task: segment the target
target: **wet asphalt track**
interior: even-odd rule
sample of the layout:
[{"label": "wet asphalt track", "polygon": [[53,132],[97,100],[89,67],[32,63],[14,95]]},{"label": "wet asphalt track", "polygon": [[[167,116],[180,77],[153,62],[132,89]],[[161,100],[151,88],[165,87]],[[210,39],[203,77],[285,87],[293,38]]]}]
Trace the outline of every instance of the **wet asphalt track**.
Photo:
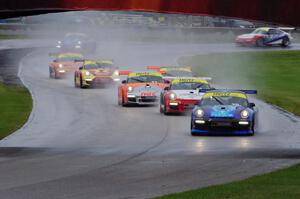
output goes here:
[{"label": "wet asphalt track", "polygon": [[[28,123],[20,130],[0,142],[0,198],[22,198],[26,199],[53,198],[96,198],[146,198],[239,179],[280,168],[299,162],[300,156],[300,120],[287,113],[260,101],[254,100],[259,109],[260,119],[259,130],[254,137],[233,137],[229,136],[201,137],[193,137],[189,135],[190,116],[163,116],[159,114],[158,107],[132,107],[124,108],[117,106],[116,89],[74,89],[72,77],[64,80],[53,80],[48,78],[48,51],[37,51],[25,57],[21,63],[20,77],[32,92],[34,100],[34,110]],[[238,48],[231,44],[192,45],[170,44],[124,43],[120,45],[116,43],[102,43],[99,56],[112,58],[124,69],[140,69],[144,66],[156,64],[174,64],[177,58],[183,55],[217,52],[249,50],[245,48]],[[299,49],[300,45],[296,45],[291,49]]]}]

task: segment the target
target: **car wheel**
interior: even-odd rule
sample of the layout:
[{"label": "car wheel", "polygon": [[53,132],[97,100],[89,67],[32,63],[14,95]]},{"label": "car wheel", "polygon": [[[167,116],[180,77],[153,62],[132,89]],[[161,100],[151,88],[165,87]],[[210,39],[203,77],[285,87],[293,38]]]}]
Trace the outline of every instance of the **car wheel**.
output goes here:
[{"label": "car wheel", "polygon": [[161,95],[160,99],[159,110],[160,108],[160,113],[163,113],[163,109],[162,104],[163,106],[163,99]]},{"label": "car wheel", "polygon": [[124,100],[123,93],[122,96],[122,106],[124,107],[128,106],[127,105]]},{"label": "car wheel", "polygon": [[195,133],[192,132],[192,121],[191,119],[190,127],[190,131],[192,136],[195,136]]},{"label": "car wheel", "polygon": [[80,74],[80,88],[84,88],[83,83],[82,76]]},{"label": "car wheel", "polygon": [[119,96],[119,92],[118,94],[118,105],[121,106],[122,104],[122,100],[120,100]]},{"label": "car wheel", "polygon": [[284,47],[288,47],[290,45],[290,41],[289,38],[285,37],[286,38],[283,38],[281,46]]},{"label": "car wheel", "polygon": [[261,39],[257,39],[256,44],[256,46],[261,47],[265,46],[264,45],[264,41],[263,38],[259,38]]},{"label": "car wheel", "polygon": [[164,115],[168,115],[169,113],[167,111],[166,104],[164,103],[163,111]]},{"label": "car wheel", "polygon": [[76,80],[76,75],[74,75],[74,84],[75,88],[79,88],[78,87]]}]

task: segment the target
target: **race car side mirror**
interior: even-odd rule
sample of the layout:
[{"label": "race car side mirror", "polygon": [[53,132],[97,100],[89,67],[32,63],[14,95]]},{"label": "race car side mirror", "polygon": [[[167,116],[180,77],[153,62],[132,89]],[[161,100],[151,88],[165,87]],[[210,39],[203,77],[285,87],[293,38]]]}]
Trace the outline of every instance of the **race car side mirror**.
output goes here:
[{"label": "race car side mirror", "polygon": [[126,84],[127,82],[128,81],[124,80],[123,79],[122,84]]},{"label": "race car side mirror", "polygon": [[166,91],[170,90],[170,87],[165,87],[164,90]]},{"label": "race car side mirror", "polygon": [[170,84],[170,81],[169,80],[165,80],[163,81],[167,84]]},{"label": "race car side mirror", "polygon": [[251,108],[255,107],[255,103],[249,103],[249,107]]},{"label": "race car side mirror", "polygon": [[83,66],[81,66],[80,65],[79,70],[82,70],[83,68]]}]

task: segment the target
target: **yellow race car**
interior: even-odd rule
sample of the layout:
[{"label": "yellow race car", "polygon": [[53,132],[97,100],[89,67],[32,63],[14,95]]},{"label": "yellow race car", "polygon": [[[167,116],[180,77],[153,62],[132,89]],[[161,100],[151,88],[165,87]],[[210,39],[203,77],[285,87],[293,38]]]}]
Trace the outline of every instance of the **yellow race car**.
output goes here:
[{"label": "yellow race car", "polygon": [[79,69],[75,71],[74,80],[75,87],[79,87],[82,88],[98,86],[103,87],[107,85],[111,84],[120,80],[119,76],[119,72],[118,67],[114,66],[113,61],[109,60],[83,60],[83,64]]}]

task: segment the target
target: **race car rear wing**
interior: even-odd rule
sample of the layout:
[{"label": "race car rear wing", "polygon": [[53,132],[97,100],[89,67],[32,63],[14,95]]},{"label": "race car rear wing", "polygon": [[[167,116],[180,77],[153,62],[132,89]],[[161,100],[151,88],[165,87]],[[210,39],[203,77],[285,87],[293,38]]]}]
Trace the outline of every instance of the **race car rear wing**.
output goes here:
[{"label": "race car rear wing", "polygon": [[174,79],[196,79],[208,81],[212,81],[212,78],[210,77],[179,77],[167,76],[163,76],[163,79],[173,80]]},{"label": "race car rear wing", "polygon": [[251,90],[235,89],[218,89],[212,88],[210,89],[200,89],[199,92],[203,93],[211,91],[217,91],[232,92],[242,92],[246,94],[256,94],[259,92],[256,90]]}]

